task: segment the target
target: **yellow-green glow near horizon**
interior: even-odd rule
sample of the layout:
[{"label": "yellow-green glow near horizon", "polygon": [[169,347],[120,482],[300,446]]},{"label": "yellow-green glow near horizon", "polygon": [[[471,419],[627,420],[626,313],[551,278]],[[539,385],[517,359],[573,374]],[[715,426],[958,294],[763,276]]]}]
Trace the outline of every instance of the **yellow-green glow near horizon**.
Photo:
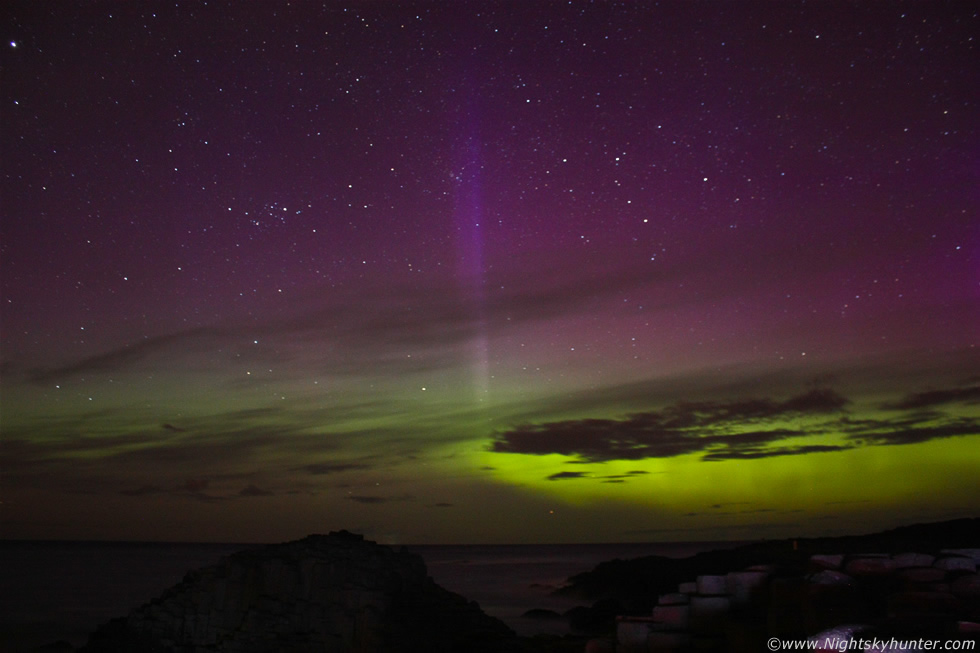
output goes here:
[{"label": "yellow-green glow near horizon", "polygon": [[[949,506],[970,505],[976,489],[977,438],[963,438],[936,443],[851,450],[799,456],[785,456],[748,460],[702,462],[700,454],[650,461],[615,461],[583,464],[572,457],[556,455],[533,457],[511,454],[484,453],[478,459],[494,469],[492,477],[499,482],[527,488],[571,504],[586,504],[613,500],[629,502],[639,507],[657,507],[677,513],[700,511],[711,505],[733,503],[754,506],[742,512],[757,512],[761,509],[779,512],[800,511],[813,515],[823,512],[827,504],[866,503],[915,506],[928,504],[938,496],[962,498]],[[548,481],[547,477],[558,470],[581,472],[583,477]],[[630,480],[623,483],[602,482],[611,478]]]},{"label": "yellow-green glow near horizon", "polygon": [[[976,503],[977,435],[901,446],[858,447],[805,455],[781,455],[739,460],[703,461],[702,453],[654,459],[589,462],[578,457],[553,454],[536,456],[486,452],[478,457],[479,463],[493,469],[493,479],[554,498],[571,507],[614,503],[632,505],[638,513],[647,510],[661,521],[682,527],[709,522],[727,527],[761,522],[776,526],[801,519],[812,525],[829,516],[845,514],[867,514],[868,509],[923,514],[936,511],[968,514]],[[823,436],[782,440],[782,446],[846,443],[842,437]]]},{"label": "yellow-green glow near horizon", "polygon": [[[56,470],[85,491],[74,501],[85,503],[90,488],[109,482],[115,498],[84,510],[97,523],[109,523],[112,514],[129,514],[141,501],[169,513],[188,500],[198,522],[219,509],[236,529],[262,514],[263,532],[307,512],[301,530],[318,530],[321,518],[402,541],[567,541],[732,539],[844,532],[880,522],[883,527],[913,517],[971,515],[976,503],[977,428],[971,388],[920,395],[871,394],[851,386],[851,400],[829,390],[779,391],[721,375],[701,381],[703,401],[643,401],[643,392],[611,392],[605,406],[582,392],[582,402],[488,391],[473,399],[471,384],[405,381],[378,393],[292,388],[286,398],[263,399],[264,384],[242,392],[214,392],[208,397],[200,384],[171,385],[165,376],[142,382],[155,400],[140,405],[132,392],[117,393],[113,410],[83,411],[50,390],[4,420],[8,434],[31,428],[33,442],[13,451],[24,462],[12,478]],[[522,431],[542,437],[539,446],[563,448],[566,428],[578,439],[580,429],[599,429],[582,443],[608,443],[591,454],[506,452],[504,446],[526,447],[517,437]],[[33,505],[48,494],[22,488],[8,495],[13,507]],[[673,455],[661,451],[662,441],[692,449]],[[655,424],[653,436],[631,430],[633,424]],[[653,389],[689,382],[651,380]],[[379,521],[347,520],[359,513],[374,514]],[[222,475],[212,472],[216,455],[222,459]],[[213,539],[234,539],[234,531],[224,530]],[[531,415],[547,416],[547,422],[526,420]],[[32,396],[25,385],[13,396]],[[77,388],[67,383],[63,390],[77,395]]]}]

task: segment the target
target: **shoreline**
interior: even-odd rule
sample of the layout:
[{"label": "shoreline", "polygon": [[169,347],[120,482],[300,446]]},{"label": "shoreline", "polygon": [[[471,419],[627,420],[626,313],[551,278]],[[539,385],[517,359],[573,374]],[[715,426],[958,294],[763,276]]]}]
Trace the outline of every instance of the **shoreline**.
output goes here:
[{"label": "shoreline", "polygon": [[[925,554],[938,554],[944,549],[978,546],[975,533],[980,532],[980,519],[963,519],[931,524],[918,524],[870,534],[816,538],[805,538],[733,543],[685,557],[650,555],[624,559],[603,560],[589,569],[572,574],[549,595],[564,601],[586,603],[561,612],[528,602],[520,618],[544,626],[540,634],[519,637],[533,651],[581,650],[588,638],[613,637],[622,620],[650,617],[664,594],[675,593],[681,583],[689,583],[698,577],[731,573],[756,565],[768,565],[779,576],[805,575],[812,571],[812,556],[831,553],[853,556],[860,554],[884,555],[914,551]],[[529,564],[548,560],[548,549],[561,550],[565,547],[529,546],[450,545],[442,548],[446,558],[466,566],[468,557],[453,558],[452,554],[482,549],[511,550],[524,554]],[[77,649],[66,642],[53,642],[46,648],[29,648],[20,650],[72,651]],[[167,551],[172,543],[137,543],[138,547]],[[401,548],[418,556],[420,550],[441,548],[434,545]],[[4,541],[0,547],[31,546],[25,542]],[[602,550],[602,545],[578,545],[579,549]],[[429,577],[437,566],[426,560]],[[616,545],[642,549],[647,545]],[[449,588],[469,601],[472,597]],[[204,544],[202,550],[222,547]],[[53,547],[69,545],[48,543]],[[492,565],[483,572],[492,573]],[[115,543],[125,550],[125,543]],[[698,547],[711,545],[697,542]],[[114,542],[102,545],[112,548]]]}]

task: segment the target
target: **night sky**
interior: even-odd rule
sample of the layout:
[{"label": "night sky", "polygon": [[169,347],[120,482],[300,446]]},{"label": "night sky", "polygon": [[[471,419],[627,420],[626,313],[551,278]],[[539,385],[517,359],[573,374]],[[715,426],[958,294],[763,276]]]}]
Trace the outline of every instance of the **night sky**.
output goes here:
[{"label": "night sky", "polygon": [[7,538],[274,542],[344,528],[391,543],[518,543],[745,539],[860,532],[980,514],[980,219],[978,12],[974,2],[376,2],[4,2],[0,59],[2,363],[0,536]]}]

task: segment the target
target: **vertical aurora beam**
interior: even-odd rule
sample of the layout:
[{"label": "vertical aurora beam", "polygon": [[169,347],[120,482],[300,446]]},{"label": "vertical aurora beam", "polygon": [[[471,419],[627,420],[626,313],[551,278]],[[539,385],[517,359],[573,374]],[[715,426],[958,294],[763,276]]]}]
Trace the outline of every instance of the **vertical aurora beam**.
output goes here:
[{"label": "vertical aurora beam", "polygon": [[482,173],[483,169],[477,112],[472,98],[467,104],[464,123],[457,140],[456,168],[451,172],[455,193],[453,224],[455,233],[457,268],[456,279],[469,317],[473,326],[473,335],[468,345],[474,397],[477,402],[485,402],[489,392],[489,355],[487,319],[486,275],[484,259],[484,209],[482,189]]}]

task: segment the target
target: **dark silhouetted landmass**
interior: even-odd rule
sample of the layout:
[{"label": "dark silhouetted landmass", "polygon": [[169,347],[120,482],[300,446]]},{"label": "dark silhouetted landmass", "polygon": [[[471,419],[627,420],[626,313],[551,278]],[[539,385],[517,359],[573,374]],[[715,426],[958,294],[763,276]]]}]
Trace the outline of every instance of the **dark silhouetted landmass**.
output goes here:
[{"label": "dark silhouetted landmass", "polygon": [[230,653],[260,653],[286,651],[292,653],[418,651],[449,653],[503,653],[522,649],[519,640],[506,625],[482,612],[478,605],[433,583],[422,558],[404,549],[397,551],[343,531],[232,554],[218,564],[188,573],[184,580],[155,600],[99,628],[82,650],[88,653],[131,653],[219,651]]},{"label": "dark silhouetted landmass", "polygon": [[980,577],[977,573],[979,518],[910,526],[870,535],[764,541],[679,559],[656,556],[610,561],[572,577],[559,593],[592,602],[562,614],[532,609],[525,616],[545,620],[566,619],[573,635],[518,638],[506,625],[482,612],[478,605],[433,583],[420,555],[376,544],[344,531],[232,554],[217,564],[188,573],[182,582],[151,602],[99,628],[82,650],[88,653],[221,651],[226,653],[313,652],[559,653],[589,650],[633,650],[623,641],[639,632],[643,651],[684,650],[756,651],[768,636],[803,637],[843,624],[861,624],[862,633],[972,637],[970,629],[980,620]]},{"label": "dark silhouetted landmass", "polygon": [[828,629],[847,625],[854,632],[903,637],[975,637],[980,628],[980,577],[977,573],[980,539],[980,519],[963,519],[939,523],[909,526],[871,535],[796,539],[753,543],[726,550],[704,552],[682,560],[657,556],[604,562],[588,572],[574,575],[559,593],[595,602],[591,606],[572,609],[566,616],[575,631],[608,636],[615,631],[620,641],[636,636],[646,643],[641,650],[688,650],[692,645],[699,650],[763,650],[765,636],[810,637]]},{"label": "dark silhouetted landmass", "polygon": [[746,544],[732,549],[703,552],[684,559],[650,556],[627,560],[618,559],[601,563],[592,570],[570,577],[565,587],[556,591],[561,594],[591,600],[611,598],[622,602],[625,613],[637,614],[648,612],[656,602],[658,594],[674,591],[679,583],[689,581],[699,575],[716,574],[760,564],[776,565],[777,573],[788,575],[804,573],[811,555],[830,553],[864,553],[868,552],[895,553],[914,551],[937,554],[941,549],[977,546],[980,535],[980,518],[907,526],[869,535],[777,540]]}]

